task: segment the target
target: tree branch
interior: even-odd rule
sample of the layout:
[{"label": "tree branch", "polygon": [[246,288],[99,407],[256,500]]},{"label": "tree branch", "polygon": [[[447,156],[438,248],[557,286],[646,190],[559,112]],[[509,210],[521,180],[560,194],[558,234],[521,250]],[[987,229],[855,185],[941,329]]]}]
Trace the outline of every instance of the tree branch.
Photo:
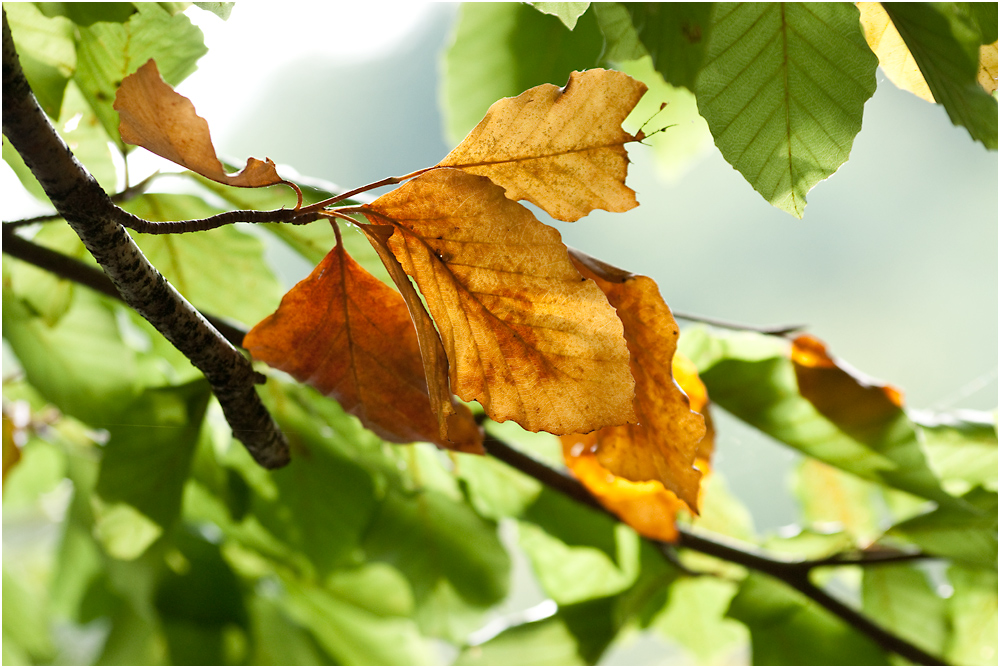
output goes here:
[{"label": "tree branch", "polygon": [[204,373],[223,410],[236,438],[240,439],[257,461],[268,468],[280,467],[289,461],[288,443],[261,401],[254,386],[256,375],[249,361],[233,346],[173,288],[146,259],[121,224],[131,216],[114,204],[93,177],[75,158],[41,109],[22,71],[6,16],[3,11],[2,63],[3,74],[2,130],[24,160],[61,216],[70,224],[128,304],[147,320]]}]

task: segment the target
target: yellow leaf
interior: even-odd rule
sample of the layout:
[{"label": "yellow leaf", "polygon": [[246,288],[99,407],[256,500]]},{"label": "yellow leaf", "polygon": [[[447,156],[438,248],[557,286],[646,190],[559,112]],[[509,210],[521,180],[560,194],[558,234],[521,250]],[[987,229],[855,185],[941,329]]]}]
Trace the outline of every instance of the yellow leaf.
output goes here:
[{"label": "yellow leaf", "polygon": [[139,146],[214,181],[235,187],[262,187],[286,182],[278,176],[275,164],[269,159],[262,161],[251,157],[243,170],[233,175],[226,174],[213,146],[207,122],[196,114],[194,106],[189,99],[175,92],[160,76],[154,60],[150,59],[146,64],[124,79],[117,93],[114,108],[120,115],[120,132],[124,142]]},{"label": "yellow leaf", "polygon": [[645,85],[620,72],[597,69],[572,73],[565,89],[548,84],[535,87],[514,98],[505,98],[493,104],[482,121],[470,133],[438,166],[459,168],[469,173],[485,176],[506,190],[506,196],[513,200],[527,199],[559,220],[575,221],[597,208],[621,213],[637,206],[634,191],[624,185],[628,162],[624,144],[641,138],[622,131],[621,124],[646,90]]},{"label": "yellow leaf", "polygon": [[908,91],[933,104],[934,99],[913,57],[882,5],[877,2],[857,2],[861,15],[861,22],[866,40],[874,53],[878,56],[880,66],[891,81],[898,87]]},{"label": "yellow leaf", "polygon": [[994,43],[980,46],[980,55],[979,70],[977,80],[987,93],[993,94],[997,89],[998,69],[998,42],[994,40]]},{"label": "yellow leaf", "polygon": [[537,221],[527,209],[504,196],[504,191],[486,178],[451,169],[436,169],[413,179],[362,210],[375,225],[391,225],[396,229],[387,243],[404,270],[415,279],[440,332],[450,364],[451,390],[465,401],[478,400],[491,418],[497,421],[512,419],[528,430],[562,434],[588,431],[633,420],[632,401],[634,390],[621,322],[597,286],[579,276],[557,231]]},{"label": "yellow leaf", "polygon": [[663,300],[654,281],[647,277],[627,273],[574,250],[572,254],[575,265],[582,275],[595,281],[621,317],[630,356],[631,371],[636,383],[634,406],[638,424],[604,428],[596,434],[596,456],[601,465],[617,476],[638,482],[654,480],[678,496],[693,509],[697,508],[700,473],[694,466],[700,444],[706,433],[704,418],[691,410],[688,398],[675,382],[672,373],[679,329],[668,307]]},{"label": "yellow leaf", "polygon": [[361,268],[339,245],[328,254],[312,273],[284,296],[277,311],[254,327],[243,342],[254,358],[286,372],[337,401],[383,439],[395,442],[429,441],[446,448],[482,454],[481,435],[467,406],[453,405],[454,427],[445,438],[431,404],[417,337],[402,296]]}]

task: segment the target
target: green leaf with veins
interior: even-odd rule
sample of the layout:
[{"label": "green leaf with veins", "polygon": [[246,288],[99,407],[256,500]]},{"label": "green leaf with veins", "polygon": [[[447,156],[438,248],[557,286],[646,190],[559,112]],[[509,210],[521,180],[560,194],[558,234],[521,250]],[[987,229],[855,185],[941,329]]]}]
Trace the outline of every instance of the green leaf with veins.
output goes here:
[{"label": "green leaf with veins", "polygon": [[18,3],[5,3],[4,8],[23,71],[35,95],[45,112],[52,118],[59,118],[65,88],[77,65],[77,57],[74,41],[74,24],[64,17],[47,18],[33,3]]},{"label": "green leaf with veins", "polygon": [[801,219],[809,189],[834,173],[847,159],[855,137],[860,130],[864,103],[875,91],[875,72],[878,62],[862,35],[857,7],[845,4],[719,3],[714,6],[703,65],[694,84],[700,113],[707,121],[721,153],[767,201]]},{"label": "green leaf with veins", "polygon": [[655,67],[669,84],[693,90],[696,77],[702,66],[705,56],[705,46],[708,41],[712,24],[710,18],[713,3],[622,3],[631,17],[636,36],[650,56]]},{"label": "green leaf with veins", "polygon": [[862,588],[862,610],[881,626],[907,640],[928,653],[941,656],[948,633],[946,614],[947,602],[934,591],[925,573],[911,564],[885,564],[867,566],[863,569]]}]

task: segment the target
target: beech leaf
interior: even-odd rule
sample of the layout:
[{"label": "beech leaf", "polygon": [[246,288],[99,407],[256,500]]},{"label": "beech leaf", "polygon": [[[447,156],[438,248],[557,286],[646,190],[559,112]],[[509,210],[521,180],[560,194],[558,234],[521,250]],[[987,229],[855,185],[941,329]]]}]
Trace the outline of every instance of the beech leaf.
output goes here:
[{"label": "beech leaf", "polygon": [[242,342],[254,357],[331,397],[383,439],[399,443],[425,440],[446,448],[482,453],[480,433],[467,406],[456,405],[454,427],[445,439],[431,404],[416,334],[402,296],[360,267],[338,244],[312,272],[284,296],[277,311],[254,327]]},{"label": "beech leaf", "polygon": [[207,122],[196,114],[194,106],[189,99],[177,93],[161,77],[154,60],[150,59],[134,73],[124,78],[117,93],[114,108],[120,115],[120,132],[124,142],[142,147],[158,155],[214,181],[236,187],[260,187],[285,183],[277,173],[275,164],[269,159],[262,161],[250,157],[245,168],[237,174],[227,174],[214,149]]},{"label": "beech leaf", "polygon": [[[595,452],[602,438],[609,430],[605,429],[591,434],[561,436],[565,463],[577,479],[608,509],[644,537],[671,542],[676,540],[678,534],[675,520],[677,512],[690,507],[658,481],[635,482],[615,475],[599,462]],[[696,462],[703,475],[708,475],[714,435],[708,411],[708,398],[706,388],[698,376],[694,364],[677,352],[673,359],[672,370],[677,383],[690,398],[691,409],[704,415],[708,432],[699,444]]]},{"label": "beech leaf", "polygon": [[656,479],[693,509],[697,508],[700,473],[693,466],[706,431],[704,418],[691,410],[688,398],[673,379],[672,368],[679,328],[651,278],[628,273],[574,250],[572,256],[575,265],[582,275],[595,281],[621,318],[630,356],[631,371],[636,383],[634,407],[638,423],[602,429],[596,436],[596,455],[599,462],[617,476],[639,482]]},{"label": "beech leaf", "polygon": [[934,103],[933,96],[912,55],[887,14],[879,2],[858,2],[857,5],[861,13],[861,24],[867,41],[872,50],[879,57],[879,65],[893,84],[929,102]]},{"label": "beech leaf", "polygon": [[638,206],[634,191],[624,185],[629,160],[623,144],[643,138],[623,131],[621,125],[647,89],[645,85],[620,72],[595,69],[584,72],[573,72],[564,89],[548,83],[534,87],[516,97],[503,99],[493,104],[483,119],[469,134],[438,166],[459,168],[468,173],[485,176],[506,190],[506,196],[513,200],[528,200],[559,220],[575,221],[597,208],[619,213]]},{"label": "beech leaf", "polygon": [[412,180],[362,209],[373,223],[395,227],[387,244],[405,271],[415,279],[440,332],[450,365],[451,390],[465,401],[478,400],[494,421],[514,420],[526,429],[560,434],[584,432],[633,420],[632,399],[634,391],[621,322],[595,283],[583,279],[571,263],[558,231],[539,222],[526,208],[506,198],[502,189],[487,178],[452,169],[435,169]]}]

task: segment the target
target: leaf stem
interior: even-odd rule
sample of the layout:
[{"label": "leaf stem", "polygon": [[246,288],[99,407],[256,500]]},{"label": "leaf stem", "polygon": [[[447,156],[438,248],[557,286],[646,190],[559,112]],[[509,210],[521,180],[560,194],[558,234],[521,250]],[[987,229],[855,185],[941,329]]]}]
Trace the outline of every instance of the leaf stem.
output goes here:
[{"label": "leaf stem", "polygon": [[761,327],[703,316],[672,310],[672,314],[677,318],[693,322],[698,322],[721,328],[756,332],[762,334],[780,337],[786,337],[806,328],[806,325],[788,325],[768,327]]},{"label": "leaf stem", "polygon": [[378,181],[362,186],[343,194],[335,196],[300,209],[301,212],[313,212],[323,208],[327,207],[354,196],[377,188],[397,184],[415,177],[432,170],[437,166],[432,167],[424,168],[402,176],[394,177],[388,177]]}]

